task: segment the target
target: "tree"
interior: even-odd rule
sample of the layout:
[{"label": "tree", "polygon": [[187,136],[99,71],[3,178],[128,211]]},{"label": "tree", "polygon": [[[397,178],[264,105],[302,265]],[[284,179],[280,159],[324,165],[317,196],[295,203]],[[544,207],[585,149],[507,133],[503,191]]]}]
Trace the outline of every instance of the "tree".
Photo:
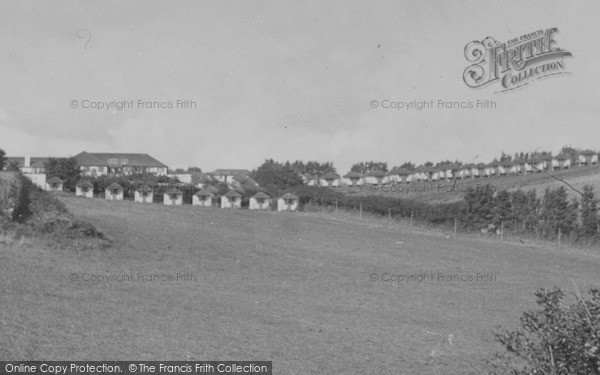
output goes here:
[{"label": "tree", "polygon": [[50,158],[45,164],[46,175],[50,178],[53,177],[57,177],[63,180],[65,187],[69,190],[74,190],[75,186],[81,177],[81,170],[75,158],[71,157],[69,158]]},{"label": "tree", "polygon": [[598,202],[595,198],[594,195],[593,187],[589,185],[585,185],[583,188],[583,196],[581,199],[581,235],[584,237],[593,237],[598,235],[598,227],[600,223],[598,215],[598,210],[597,206]]},{"label": "tree", "polygon": [[365,174],[375,170],[383,171],[384,172],[388,172],[387,163],[385,162],[378,162],[370,161],[368,162],[363,162],[354,164],[351,168],[351,172],[357,172],[363,174]]},{"label": "tree", "polygon": [[251,178],[261,186],[272,196],[277,196],[287,191],[291,188],[303,184],[302,179],[290,163],[284,165],[280,163],[276,162],[272,159],[268,159],[260,166],[251,172]]},{"label": "tree", "polygon": [[193,167],[191,166],[189,167],[188,168],[188,172],[191,173],[202,173],[202,172],[201,168],[197,167]]},{"label": "tree", "polygon": [[4,150],[0,149],[0,171],[3,170],[4,166],[6,162],[5,154],[6,156],[6,154]]},{"label": "tree", "polygon": [[404,168],[410,171],[414,171],[416,167],[414,163],[410,162],[404,162],[400,167],[400,168]]},{"label": "tree", "polygon": [[6,171],[18,172],[20,170],[19,163],[15,160],[11,160],[13,161],[8,161],[6,164]]},{"label": "tree", "polygon": [[565,187],[561,186],[559,188],[552,190],[547,186],[542,202],[540,217],[543,222],[545,233],[554,236],[558,235],[559,228],[563,234],[569,234],[574,228],[574,223],[569,222],[569,220],[572,216],[572,208],[568,202]]}]

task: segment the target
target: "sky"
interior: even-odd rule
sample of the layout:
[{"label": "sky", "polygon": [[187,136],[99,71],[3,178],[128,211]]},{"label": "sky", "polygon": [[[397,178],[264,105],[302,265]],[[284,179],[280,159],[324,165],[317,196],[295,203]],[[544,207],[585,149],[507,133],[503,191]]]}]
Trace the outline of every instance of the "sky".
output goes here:
[{"label": "sky", "polygon": [[[10,156],[72,156],[82,151],[147,153],[173,168],[196,166],[207,172],[219,168],[254,169],[266,159],[333,162],[339,173],[346,173],[355,162],[386,161],[390,167],[408,162],[452,160],[488,162],[501,154],[541,149],[557,153],[563,145],[600,150],[600,50],[595,39],[600,33],[600,2],[594,1],[265,1],[18,1],[0,2],[0,83],[0,147]],[[556,44],[574,55],[564,59],[566,74],[541,79],[514,91],[501,92],[498,82],[475,89],[463,83],[463,72],[470,64],[463,55],[467,43],[490,36],[501,42],[538,30],[557,27]],[[382,108],[391,102],[432,101],[462,102],[492,99],[496,108],[432,108],[423,110]],[[131,102],[130,108],[90,108],[96,104]],[[173,108],[146,108],[145,102],[170,102]],[[195,108],[177,108],[177,100],[195,102]]]}]

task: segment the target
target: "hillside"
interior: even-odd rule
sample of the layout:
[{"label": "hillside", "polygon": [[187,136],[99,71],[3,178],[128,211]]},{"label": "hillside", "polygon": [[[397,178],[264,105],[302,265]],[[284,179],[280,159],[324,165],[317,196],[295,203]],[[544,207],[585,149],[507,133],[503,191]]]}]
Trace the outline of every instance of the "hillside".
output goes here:
[{"label": "hillside", "polygon": [[447,203],[462,200],[465,192],[469,189],[483,188],[488,183],[492,189],[499,190],[507,189],[511,191],[520,188],[524,190],[535,189],[540,197],[548,186],[553,189],[563,185],[567,190],[570,198],[579,194],[564,183],[555,178],[562,179],[580,192],[585,184],[593,185],[596,192],[600,191],[600,166],[592,166],[560,171],[522,175],[497,176],[488,178],[467,178],[463,180],[444,180],[428,183],[421,183],[401,184],[396,186],[390,185],[383,187],[366,186],[357,188],[347,187],[336,188],[336,191],[351,195],[370,195],[375,194],[389,197],[404,198],[433,203]]}]

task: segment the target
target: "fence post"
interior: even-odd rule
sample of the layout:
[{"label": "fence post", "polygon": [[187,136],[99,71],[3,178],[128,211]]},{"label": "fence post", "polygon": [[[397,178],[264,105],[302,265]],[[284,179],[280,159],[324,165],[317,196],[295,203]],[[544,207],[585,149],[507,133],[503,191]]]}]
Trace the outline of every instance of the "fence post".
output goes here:
[{"label": "fence post", "polygon": [[411,231],[413,227],[413,215],[414,211],[412,209],[411,211],[410,223],[410,227]]},{"label": "fence post", "polygon": [[338,199],[336,199],[336,214],[340,213],[339,212],[338,203]]},{"label": "fence post", "polygon": [[362,202],[359,202],[359,211],[361,218],[362,216]]},{"label": "fence post", "polygon": [[456,238],[457,230],[457,218],[455,218],[454,223],[454,235]]},{"label": "fence post", "polygon": [[502,220],[501,225],[501,242],[503,242],[503,236],[504,228],[504,224]]},{"label": "fence post", "polygon": [[559,226],[558,237],[558,244],[560,248],[561,245],[561,238],[562,234],[561,229]]},{"label": "fence post", "polygon": [[391,222],[391,210],[392,209],[388,208],[388,218]]},{"label": "fence post", "polygon": [[323,203],[323,199],[322,197],[320,198],[321,202],[322,212],[326,211],[325,210],[325,208]]}]

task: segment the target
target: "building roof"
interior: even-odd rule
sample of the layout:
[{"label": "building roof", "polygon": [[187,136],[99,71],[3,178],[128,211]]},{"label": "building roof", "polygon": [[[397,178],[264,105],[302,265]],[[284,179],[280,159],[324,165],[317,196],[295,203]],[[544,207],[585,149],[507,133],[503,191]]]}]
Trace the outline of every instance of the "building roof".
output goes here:
[{"label": "building roof", "polygon": [[74,156],[77,162],[80,166],[108,166],[108,163],[100,159],[85,151],[84,151],[79,154]]},{"label": "building roof", "polygon": [[64,183],[62,182],[64,181],[59,178],[55,176],[56,177],[53,177],[47,180],[48,183],[55,183],[53,182],[60,183]]},{"label": "building roof", "polygon": [[[45,167],[45,163],[49,160],[49,157],[31,157],[30,160],[30,167],[34,167],[41,168]],[[7,157],[5,158],[7,162],[16,162],[19,167],[23,167],[25,163],[25,157]]]},{"label": "building roof", "polygon": [[244,169],[218,169],[214,171],[213,170],[212,174],[219,175],[249,175],[251,171]]},{"label": "building roof", "polygon": [[241,197],[241,194],[234,190],[230,190],[223,196],[228,197]]},{"label": "building roof", "polygon": [[331,179],[336,179],[340,177],[337,173],[329,172],[322,176],[321,177],[321,178],[326,180]]},{"label": "building roof", "polygon": [[287,193],[280,197],[280,199],[289,200],[298,200],[298,197],[293,194],[289,193]]},{"label": "building roof", "polygon": [[76,185],[76,186],[81,187],[86,186],[91,187],[95,186],[92,183],[87,180],[80,180]]},{"label": "building roof", "polygon": [[486,166],[487,165],[481,162],[479,163],[478,163],[475,167],[479,169],[485,168]]},{"label": "building roof", "polygon": [[504,167],[512,167],[514,163],[510,160],[507,160],[500,162],[500,166],[501,165]]},{"label": "building roof", "polygon": [[213,196],[214,194],[206,190],[202,189],[200,190],[193,195],[201,197],[206,196]]},{"label": "building roof", "polygon": [[166,168],[166,165],[147,154],[129,153],[89,153],[85,151],[75,156],[75,158],[80,166],[112,166],[121,167],[125,166],[140,167],[161,167]]},{"label": "building roof", "polygon": [[270,199],[270,197],[266,194],[263,192],[259,192],[253,196],[253,198],[260,199]]},{"label": "building roof", "polygon": [[586,150],[582,152],[580,153],[584,155],[589,155],[596,154],[596,152],[588,149],[589,150]]}]

